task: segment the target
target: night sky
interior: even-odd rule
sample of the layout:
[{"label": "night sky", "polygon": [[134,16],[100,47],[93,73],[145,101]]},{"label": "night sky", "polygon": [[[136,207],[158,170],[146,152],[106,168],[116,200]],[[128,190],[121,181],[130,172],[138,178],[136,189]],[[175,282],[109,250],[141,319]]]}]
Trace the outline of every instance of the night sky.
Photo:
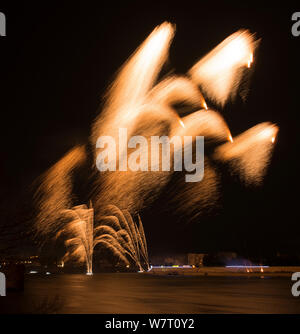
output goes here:
[{"label": "night sky", "polygon": [[168,1],[158,2],[130,1],[105,4],[101,2],[82,2],[80,6],[71,2],[58,5],[48,2],[24,2],[10,6],[3,1],[0,6],[0,10],[7,15],[7,37],[0,37],[1,78],[0,83],[1,138],[0,191],[0,207],[3,222],[10,221],[27,229],[34,214],[31,207],[32,185],[35,179],[75,145],[87,142],[91,123],[101,109],[102,96],[120,66],[156,26],[166,20],[176,24],[176,33],[165,70],[183,74],[199,59],[229,35],[241,28],[249,29],[261,41],[254,60],[254,69],[250,82],[250,89],[246,102],[239,98],[225,107],[221,112],[230,127],[232,134],[236,135],[261,122],[269,121],[277,124],[280,129],[274,154],[262,187],[246,188],[224,170],[222,197],[218,206],[193,223],[172,215],[172,207],[168,212],[160,201],[144,211],[144,225],[151,254],[193,251],[237,251],[243,254],[254,253],[261,255],[278,252],[300,252],[300,239],[298,177],[299,132],[298,128],[299,100],[300,37],[293,37],[291,33],[291,16],[298,8],[270,7],[262,8],[262,3],[247,5],[221,5],[211,1]]}]

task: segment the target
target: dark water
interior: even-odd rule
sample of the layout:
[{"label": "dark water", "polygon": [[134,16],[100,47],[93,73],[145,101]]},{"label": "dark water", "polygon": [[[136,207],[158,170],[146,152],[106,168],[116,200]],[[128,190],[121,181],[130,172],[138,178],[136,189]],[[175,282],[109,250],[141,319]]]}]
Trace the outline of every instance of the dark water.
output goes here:
[{"label": "dark water", "polygon": [[58,275],[40,276],[30,275],[26,277],[24,293],[8,293],[8,297],[0,297],[0,313],[6,313],[122,313],[300,313],[300,298],[293,297],[291,293],[291,278],[259,278],[199,277],[177,276],[160,276],[124,273],[116,274],[96,274],[92,276],[80,275]]}]

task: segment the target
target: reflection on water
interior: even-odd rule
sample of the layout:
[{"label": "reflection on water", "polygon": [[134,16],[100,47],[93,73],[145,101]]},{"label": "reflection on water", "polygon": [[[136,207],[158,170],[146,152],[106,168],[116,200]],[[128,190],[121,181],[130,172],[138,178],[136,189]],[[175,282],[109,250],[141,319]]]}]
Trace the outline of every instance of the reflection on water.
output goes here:
[{"label": "reflection on water", "polygon": [[90,276],[76,274],[39,276],[32,275],[26,277],[24,293],[9,292],[7,297],[0,298],[0,313],[6,313],[139,313],[300,313],[300,301],[291,295],[291,281],[289,277],[273,278],[267,279],[239,277],[241,278],[217,277],[162,276],[128,273],[98,274]]}]

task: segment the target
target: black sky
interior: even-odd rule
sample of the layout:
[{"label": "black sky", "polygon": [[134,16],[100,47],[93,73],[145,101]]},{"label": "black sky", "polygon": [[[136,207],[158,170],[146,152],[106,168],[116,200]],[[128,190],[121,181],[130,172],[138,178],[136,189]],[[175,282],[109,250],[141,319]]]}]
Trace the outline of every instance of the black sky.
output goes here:
[{"label": "black sky", "polygon": [[242,28],[248,29],[261,40],[256,56],[249,94],[245,103],[239,99],[225,108],[222,112],[233,134],[236,135],[260,122],[268,121],[278,124],[280,131],[273,157],[263,187],[248,189],[234,181],[229,182],[227,175],[220,208],[204,216],[197,224],[189,224],[177,219],[170,213],[160,214],[162,208],[158,205],[150,212],[145,212],[145,227],[153,252],[161,250],[173,252],[219,250],[232,250],[263,253],[279,251],[286,252],[299,251],[300,235],[298,208],[298,139],[300,39],[291,35],[291,14],[298,10],[295,6],[286,7],[276,5],[263,7],[263,3],[241,5],[203,1],[156,1],[96,2],[83,2],[79,5],[69,2],[23,2],[12,5],[5,1],[0,3],[0,10],[7,16],[7,37],[0,37],[1,78],[0,83],[1,141],[1,187],[0,192],[1,208],[7,220],[13,216],[17,224],[26,220],[21,209],[25,202],[30,201],[28,193],[32,181],[75,145],[86,142],[92,121],[97,114],[103,93],[119,67],[156,26],[166,20],[176,24],[177,30],[171,49],[167,70],[174,70],[178,73],[185,73],[197,59],[204,55],[230,34]]}]

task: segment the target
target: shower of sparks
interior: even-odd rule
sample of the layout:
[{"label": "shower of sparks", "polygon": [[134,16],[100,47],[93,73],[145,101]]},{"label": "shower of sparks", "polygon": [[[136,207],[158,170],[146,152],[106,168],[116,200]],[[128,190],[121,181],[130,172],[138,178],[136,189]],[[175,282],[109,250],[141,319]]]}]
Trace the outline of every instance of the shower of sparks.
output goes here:
[{"label": "shower of sparks", "polygon": [[231,136],[230,131],[225,121],[221,115],[217,112],[212,110],[202,110],[204,109],[193,112],[187,116],[181,118],[181,121],[184,125],[184,127],[179,127],[175,122],[171,132],[171,137],[176,135],[179,136],[194,136],[199,135],[216,140],[227,140],[228,136]]},{"label": "shower of sparks", "polygon": [[250,67],[253,60],[253,52],[257,43],[249,32],[245,30],[241,30],[228,37],[214,49],[204,57],[197,62],[190,70],[190,75],[195,82],[200,85],[204,92],[211,99],[222,106],[224,105],[229,98],[234,98],[243,76],[243,68]]},{"label": "shower of sparks", "polygon": [[[118,144],[118,128],[127,128],[129,138],[136,132],[141,133],[146,136],[145,131],[152,131],[151,135],[167,134],[167,128],[173,122],[178,120],[178,116],[175,111],[165,105],[165,97],[161,95],[156,97],[159,102],[152,102],[148,98],[150,92],[164,63],[167,59],[169,47],[174,34],[174,27],[168,23],[164,23],[155,29],[123,66],[107,95],[106,102],[102,111],[93,125],[91,138],[93,146],[100,135],[112,136]],[[132,211],[140,210],[144,204],[144,199],[154,184],[162,184],[161,173],[153,174],[149,172],[145,173],[139,171],[135,172],[117,172],[113,173],[105,172],[95,181],[93,204],[97,207],[113,203],[124,209]],[[173,79],[171,85],[171,94],[166,87],[170,84],[163,85],[163,90],[167,89],[167,95],[171,96],[177,85],[184,84],[185,80]],[[127,143],[121,146],[117,145],[119,156],[124,157]],[[125,163],[121,160],[116,162],[119,166]]]},{"label": "shower of sparks", "polygon": [[[117,150],[121,151],[120,160],[115,162],[117,166],[124,165],[123,158],[126,154],[127,142],[122,147],[118,147],[118,128],[122,127],[127,128],[129,137],[135,135],[142,135],[150,140],[150,136],[197,136],[203,136],[217,142],[225,140],[233,143],[232,135],[224,119],[217,111],[209,110],[206,102],[197,85],[200,85],[208,97],[223,106],[229,97],[233,98],[242,79],[242,74],[245,68],[253,62],[253,54],[258,42],[254,38],[247,30],[241,30],[228,37],[218,46],[194,65],[189,72],[187,76],[171,75],[157,83],[158,75],[168,56],[169,47],[174,35],[174,26],[168,23],[164,23],[155,29],[123,66],[107,94],[104,107],[99,116],[93,124],[91,140],[94,145],[99,135],[108,135],[116,138]],[[123,209],[127,209],[131,212],[139,211],[153,201],[172,176],[172,172],[143,172],[141,167],[141,171],[130,171],[102,172],[95,180],[93,201],[96,208],[112,203]],[[180,117],[174,107],[175,103],[184,103],[190,106],[191,110],[188,116]],[[177,149],[175,144],[173,148],[172,156]],[[195,107],[201,110],[194,112]],[[212,172],[211,177],[216,174]]]},{"label": "shower of sparks", "polygon": [[229,161],[232,167],[233,171],[238,173],[243,181],[247,184],[257,184],[261,183],[267,167],[269,163],[274,144],[275,138],[278,131],[278,127],[270,123],[266,122],[257,125],[248,130],[236,137],[232,143],[225,143],[216,149],[216,158],[225,161]]},{"label": "shower of sparks", "polygon": [[72,207],[72,192],[73,188],[72,177],[74,170],[84,162],[86,158],[85,148],[82,146],[77,146],[70,151],[54,165],[42,176],[40,185],[36,193],[35,200],[38,212],[36,223],[36,229],[39,234],[46,234],[55,232],[57,227],[58,221],[61,216],[61,212]]},{"label": "shower of sparks", "polygon": [[87,271],[87,275],[91,275],[93,273],[92,268],[93,259],[94,237],[94,211],[92,207],[89,208],[85,205],[80,205],[67,210],[63,210],[62,214],[71,219],[56,233],[56,240],[60,237],[65,237],[65,244],[68,250],[63,259],[64,263],[65,262],[71,259],[82,263],[86,263]]},{"label": "shower of sparks", "polygon": [[138,226],[134,221],[128,211],[124,210],[122,211],[115,206],[111,205],[104,208],[105,215],[101,217],[96,228],[94,225],[94,209],[85,205],[80,205],[64,211],[62,213],[67,223],[62,224],[55,237],[56,239],[63,238],[67,251],[63,258],[64,263],[71,260],[86,264],[87,270],[87,275],[92,275],[94,248],[99,245],[113,252],[114,255],[128,265],[131,259],[139,269],[139,271],[143,271],[144,264],[147,271],[149,268],[149,262],[147,246],[144,230],[140,216],[138,214]]},{"label": "shower of sparks", "polygon": [[[229,127],[220,113],[208,108],[209,100],[223,106],[229,99],[235,97],[244,74],[253,62],[253,54],[258,43],[248,31],[241,30],[231,35],[194,65],[186,75],[170,75],[159,82],[158,77],[163,65],[167,59],[169,50],[175,31],[174,26],[165,22],[156,28],[124,64],[106,95],[104,106],[92,126],[90,138],[95,159],[99,151],[95,144],[99,136],[112,136],[117,144],[116,166],[123,166],[127,154],[128,142],[119,142],[119,128],[126,128],[128,136],[141,135],[149,142],[151,136],[204,136],[215,143],[226,142],[217,148],[213,158],[230,163],[233,172],[238,172],[242,180],[247,184],[257,184],[261,183],[272,152],[278,130],[277,126],[267,123],[259,124],[233,139]],[[76,258],[80,262],[86,262],[88,274],[92,274],[92,256],[94,247],[98,244],[109,249],[128,266],[132,260],[141,271],[144,264],[149,267],[146,241],[141,220],[136,225],[130,214],[139,211],[154,200],[165,186],[169,187],[169,197],[166,203],[176,207],[175,212],[195,218],[201,213],[202,208],[213,206],[218,198],[218,175],[210,156],[205,156],[205,175],[200,183],[187,183],[179,174],[172,171],[143,172],[143,166],[137,171],[119,171],[98,173],[94,164],[90,167],[94,185],[91,193],[94,209],[83,206],[72,207],[73,187],[73,171],[87,160],[85,148],[79,146],[70,151],[45,174],[36,195],[38,210],[36,229],[43,236],[47,234],[58,237],[67,236],[66,246],[69,250],[64,259]],[[176,110],[175,103],[187,105],[185,113]],[[61,218],[67,215],[73,219],[64,225]],[[172,147],[171,157],[178,148],[175,143]],[[99,226],[94,227],[94,215]],[[208,101],[204,99],[199,87]]]},{"label": "shower of sparks", "polygon": [[208,158],[206,158],[204,168],[204,176],[201,182],[186,183],[183,175],[179,173],[173,176],[168,185],[168,190],[165,197],[164,207],[167,213],[171,206],[173,214],[179,217],[184,217],[184,221],[192,221],[196,222],[203,213],[207,212],[216,204],[220,197],[219,192],[219,187],[220,179],[218,174],[212,164],[210,163]]},{"label": "shower of sparks", "polygon": [[93,146],[101,134],[115,136],[119,127],[126,128],[130,128],[131,123],[137,117],[149,91],[153,86],[162,67],[167,58],[169,49],[174,33],[174,27],[169,23],[164,23],[158,26],[134,53],[123,66],[107,95],[105,106],[100,115],[96,120],[93,125],[91,138]]},{"label": "shower of sparks", "polygon": [[169,106],[176,103],[182,102],[187,103],[193,106],[207,109],[207,105],[203,97],[196,84],[192,82],[189,78],[181,76],[182,77],[174,76],[170,76],[156,85],[149,93],[148,98],[149,103],[162,105]]},{"label": "shower of sparks", "polygon": [[138,214],[138,225],[136,224],[127,210],[122,211],[115,206],[109,205],[106,209],[109,215],[103,216],[100,220],[100,225],[95,228],[96,238],[95,236],[94,246],[98,245],[98,244],[110,250],[115,256],[121,260],[128,266],[130,264],[129,260],[133,261],[135,265],[139,268],[139,271],[144,271],[143,265],[145,265],[147,271],[150,268],[148,255],[147,244],[141,219]]},{"label": "shower of sparks", "polygon": [[[145,41],[123,66],[107,95],[104,108],[93,125],[91,138],[94,145],[99,135],[108,135],[115,138],[121,159],[115,162],[117,166],[124,165],[123,156],[125,157],[126,143],[120,148],[118,144],[118,128],[127,128],[128,136],[137,135],[142,135],[147,138],[153,135],[161,136],[166,135],[171,137],[175,135],[199,135],[206,136],[218,141],[227,139],[230,134],[230,130],[220,114],[208,109],[207,104],[197,86],[198,82],[192,74],[192,81],[189,77],[172,75],[154,85],[161,68],[167,57],[170,44],[174,34],[174,28],[170,23],[165,23],[155,29]],[[154,199],[155,195],[167,182],[172,174],[167,172],[121,172],[117,171],[113,173],[103,172],[100,177],[96,178],[93,201],[96,208],[106,204],[113,203],[120,207],[132,211],[140,210],[145,204],[145,200],[150,201]],[[228,73],[244,60],[243,55],[245,48],[250,49],[252,38],[247,32],[240,32],[235,34],[220,46],[220,55],[213,51],[212,64],[215,56],[221,63],[223,57],[227,64],[226,68]],[[200,111],[194,112],[180,119],[174,107],[174,103],[187,103],[191,108],[198,107],[207,112],[206,114]],[[229,54],[233,49],[236,53],[232,64]]]}]

